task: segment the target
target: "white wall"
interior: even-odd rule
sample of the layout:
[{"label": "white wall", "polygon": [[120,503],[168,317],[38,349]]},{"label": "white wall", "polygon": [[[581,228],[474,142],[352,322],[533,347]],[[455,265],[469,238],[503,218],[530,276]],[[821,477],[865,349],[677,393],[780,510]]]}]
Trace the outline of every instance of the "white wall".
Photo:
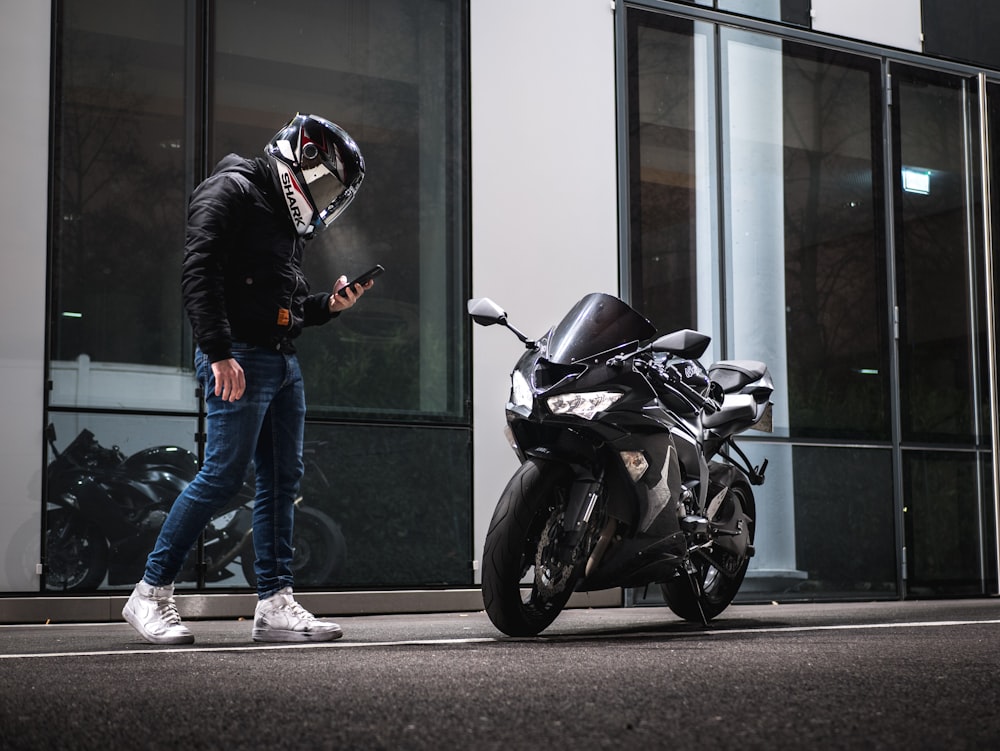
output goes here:
[{"label": "white wall", "polygon": [[34,567],[40,559],[40,531],[43,428],[45,288],[48,163],[50,41],[50,3],[0,0],[0,141],[5,146],[0,168],[0,254],[3,260],[0,281],[0,407],[3,423],[0,444],[0,592],[38,590],[39,580]]},{"label": "white wall", "polygon": [[919,52],[923,48],[920,0],[812,0],[812,30]]},{"label": "white wall", "polygon": [[[531,338],[541,336],[583,295],[596,291],[618,294],[616,134],[614,64],[614,15],[609,0],[470,0],[472,186],[472,296],[492,298],[507,310],[511,323]],[[510,371],[524,346],[506,329],[475,327],[473,340],[474,502],[474,555],[479,559],[493,507],[518,463],[502,434]]]}]

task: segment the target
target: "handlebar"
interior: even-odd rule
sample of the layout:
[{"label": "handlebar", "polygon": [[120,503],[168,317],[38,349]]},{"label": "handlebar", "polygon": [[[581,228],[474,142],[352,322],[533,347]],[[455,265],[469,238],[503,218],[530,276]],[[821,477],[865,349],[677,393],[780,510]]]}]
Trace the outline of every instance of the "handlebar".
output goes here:
[{"label": "handlebar", "polygon": [[[665,367],[653,361],[644,359],[636,359],[632,365],[639,373],[653,373],[658,376],[662,384],[708,415],[714,414],[723,408],[721,402],[713,393],[719,389],[710,389],[710,394],[705,396],[685,382],[678,371],[671,366]],[[627,356],[619,355],[609,360],[608,364],[611,365],[613,360],[621,358],[620,362],[639,353]]]},{"label": "handlebar", "polygon": [[95,436],[89,429],[84,428],[62,452],[55,451],[54,438],[50,441],[56,459],[79,468],[92,468],[98,466],[110,467],[119,465],[126,458],[117,445],[107,449],[99,444]]}]

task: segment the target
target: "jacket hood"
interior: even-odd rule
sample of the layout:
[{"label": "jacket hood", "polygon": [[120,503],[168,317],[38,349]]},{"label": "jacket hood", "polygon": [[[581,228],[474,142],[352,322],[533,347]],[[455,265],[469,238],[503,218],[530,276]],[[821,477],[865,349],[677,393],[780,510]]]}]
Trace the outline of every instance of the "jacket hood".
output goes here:
[{"label": "jacket hood", "polygon": [[270,179],[271,172],[265,158],[248,158],[232,153],[222,158],[217,164],[212,173],[213,176],[222,172],[234,172],[245,176],[251,179],[258,178],[265,178]]},{"label": "jacket hood", "polygon": [[260,190],[265,199],[278,214],[288,214],[287,209],[282,198],[276,176],[267,159],[263,157],[246,158],[237,154],[231,153],[222,158],[217,164],[213,171],[212,176],[225,172],[238,174],[245,177]]}]

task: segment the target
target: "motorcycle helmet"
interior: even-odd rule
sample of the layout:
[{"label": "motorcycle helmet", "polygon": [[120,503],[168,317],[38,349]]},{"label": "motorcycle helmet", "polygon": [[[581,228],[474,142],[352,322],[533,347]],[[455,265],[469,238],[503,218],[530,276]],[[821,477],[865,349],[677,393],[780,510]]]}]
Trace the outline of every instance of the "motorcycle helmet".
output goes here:
[{"label": "motorcycle helmet", "polygon": [[356,143],[345,130],[324,118],[313,115],[298,114],[275,134],[265,148],[265,153],[270,163],[296,229],[301,236],[308,238],[331,224],[347,207],[353,199],[364,176],[365,169],[363,157]]}]

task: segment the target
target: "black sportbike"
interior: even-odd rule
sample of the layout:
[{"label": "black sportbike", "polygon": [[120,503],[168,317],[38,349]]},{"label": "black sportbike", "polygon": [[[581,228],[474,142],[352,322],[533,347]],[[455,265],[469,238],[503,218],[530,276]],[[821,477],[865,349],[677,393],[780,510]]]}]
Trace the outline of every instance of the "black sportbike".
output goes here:
[{"label": "black sportbike", "polygon": [[506,411],[508,436],[521,463],[500,497],[486,536],[482,574],[483,599],[489,618],[500,631],[513,636],[534,636],[553,623],[573,592],[660,584],[668,606],[681,618],[706,624],[728,607],[739,590],[754,551],[755,507],[751,486],[763,483],[767,460],[755,468],[733,438],[747,429],[770,430],[772,381],[765,363],[745,360],[719,361],[706,370],[699,361],[711,338],[688,328],[660,336],[649,321],[617,297],[596,292],[583,297],[541,340],[531,341],[508,322],[505,311],[488,298],[470,299],[467,310],[477,324],[504,324],[528,347],[515,366]]},{"label": "black sportbike", "polygon": [[[175,446],[154,446],[127,456],[116,446],[103,447],[90,430],[84,428],[62,452],[57,449],[55,427],[49,424],[46,435],[53,457],[47,470],[45,561],[45,589],[56,591],[90,591],[107,581],[108,586],[133,584],[142,576],[147,556],[176,497],[198,473],[198,459],[191,451]],[[252,537],[253,475],[229,504],[214,515],[202,538],[201,574],[206,582],[220,582],[234,576],[231,566],[238,561],[249,586],[256,586]],[[296,501],[293,568],[298,585],[309,586],[326,584],[346,562],[346,542],[339,525],[325,513],[302,503],[301,497]],[[196,581],[199,577],[199,560],[196,549],[188,557],[176,581]],[[306,463],[313,463],[311,446],[306,444]],[[318,466],[314,474],[326,481]]]}]

